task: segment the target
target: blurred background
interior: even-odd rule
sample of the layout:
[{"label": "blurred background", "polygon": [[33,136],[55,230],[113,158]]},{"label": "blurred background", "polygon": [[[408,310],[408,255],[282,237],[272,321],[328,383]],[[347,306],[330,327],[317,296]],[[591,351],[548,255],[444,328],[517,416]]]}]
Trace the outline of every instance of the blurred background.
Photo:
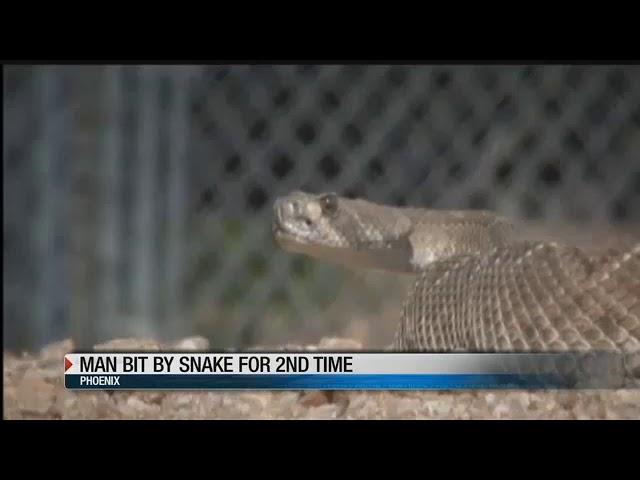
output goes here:
[{"label": "blurred background", "polygon": [[3,85],[4,253],[3,301],[5,350],[32,350],[63,338],[73,338],[77,348],[88,348],[98,342],[123,337],[174,339],[195,334],[207,337],[215,349],[318,341],[323,336],[348,336],[376,349],[391,340],[409,278],[380,273],[355,272],[278,251],[271,237],[272,200],[293,190],[328,191],[390,204],[448,208],[490,208],[542,236],[555,233],[579,242],[606,244],[614,232],[635,234],[640,223],[640,66],[375,66],[359,65],[329,66],[4,66]]}]

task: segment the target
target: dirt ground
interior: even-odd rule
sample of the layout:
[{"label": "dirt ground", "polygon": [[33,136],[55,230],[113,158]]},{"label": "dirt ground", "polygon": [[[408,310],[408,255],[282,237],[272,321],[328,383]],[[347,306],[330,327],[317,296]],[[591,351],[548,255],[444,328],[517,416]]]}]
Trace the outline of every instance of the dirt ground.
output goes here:
[{"label": "dirt ground", "polygon": [[[312,392],[288,391],[276,392],[258,391],[236,392],[79,392],[65,390],[63,383],[63,356],[72,350],[71,341],[49,345],[36,355],[17,356],[4,352],[4,419],[11,419],[636,419],[640,418],[640,390],[594,391],[545,391],[535,392],[513,391],[438,392]],[[167,346],[151,340],[121,339],[97,346],[97,350],[204,350],[209,346],[204,338],[194,337]],[[318,345],[302,346],[288,345],[282,348],[294,350],[351,350],[361,348],[359,343],[349,339],[325,338]]]}]

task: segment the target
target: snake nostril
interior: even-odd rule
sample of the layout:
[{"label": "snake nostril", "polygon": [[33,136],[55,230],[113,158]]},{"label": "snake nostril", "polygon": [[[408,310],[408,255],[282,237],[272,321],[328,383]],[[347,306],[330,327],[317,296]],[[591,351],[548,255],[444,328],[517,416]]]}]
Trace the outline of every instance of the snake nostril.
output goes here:
[{"label": "snake nostril", "polygon": [[292,216],[295,215],[298,210],[298,204],[297,202],[292,200],[293,201],[286,202],[285,205],[285,213]]}]

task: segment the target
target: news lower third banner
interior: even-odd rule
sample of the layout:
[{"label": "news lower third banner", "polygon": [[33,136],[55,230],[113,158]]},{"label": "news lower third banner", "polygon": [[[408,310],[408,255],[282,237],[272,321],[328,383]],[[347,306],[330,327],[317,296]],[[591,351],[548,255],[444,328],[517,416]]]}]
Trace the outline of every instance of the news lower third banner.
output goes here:
[{"label": "news lower third banner", "polygon": [[398,390],[523,389],[619,388],[624,376],[624,365],[619,356],[606,353],[575,354],[571,353],[549,354],[478,354],[456,353],[435,354],[417,353],[344,353],[305,352],[301,353],[122,353],[72,353],[64,357],[65,386],[69,389],[134,390]]}]

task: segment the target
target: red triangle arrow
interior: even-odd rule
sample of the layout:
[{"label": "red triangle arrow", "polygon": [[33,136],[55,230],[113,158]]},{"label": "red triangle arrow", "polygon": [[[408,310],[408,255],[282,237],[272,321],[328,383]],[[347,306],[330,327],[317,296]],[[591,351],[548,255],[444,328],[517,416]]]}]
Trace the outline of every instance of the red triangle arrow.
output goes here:
[{"label": "red triangle arrow", "polygon": [[65,372],[73,365],[71,361],[66,357],[65,358]]}]

